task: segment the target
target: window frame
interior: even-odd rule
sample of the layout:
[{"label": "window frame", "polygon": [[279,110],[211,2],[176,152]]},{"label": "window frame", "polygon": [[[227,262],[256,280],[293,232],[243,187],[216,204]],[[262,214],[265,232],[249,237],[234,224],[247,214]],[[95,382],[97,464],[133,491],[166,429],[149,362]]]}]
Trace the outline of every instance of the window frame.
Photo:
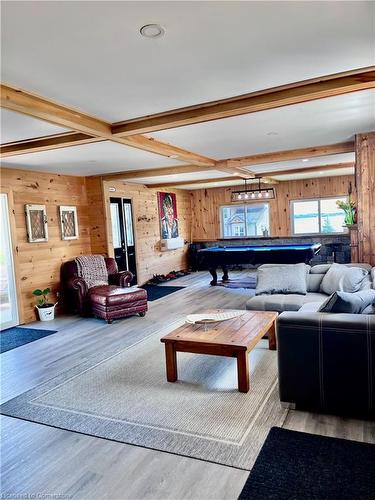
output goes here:
[{"label": "window frame", "polygon": [[[296,237],[301,236],[316,236],[314,235],[323,236],[341,235],[347,233],[347,228],[346,230],[344,226],[342,232],[322,232],[321,216],[321,200],[329,200],[333,199],[337,200],[341,198],[346,198],[346,200],[350,197],[347,195],[337,195],[335,196],[331,196],[312,198],[306,198],[294,199],[289,201],[290,222],[291,230],[291,235]],[[294,229],[294,202],[318,202],[318,218],[319,232],[296,233]]]},{"label": "window frame", "polygon": [[[219,207],[220,234],[220,239],[228,239],[226,240],[235,239],[239,239],[237,240],[246,239],[253,239],[268,238],[271,237],[271,219],[270,202],[263,200],[254,200],[254,202],[233,203],[229,204],[221,205]],[[260,205],[260,204],[268,206],[268,214],[269,222],[268,235],[266,238],[262,235],[254,236],[250,235],[240,236],[224,236],[223,208],[231,208],[234,206],[241,206],[245,207],[248,205]],[[245,208],[245,232],[247,227],[247,222],[246,215],[247,213]]]}]

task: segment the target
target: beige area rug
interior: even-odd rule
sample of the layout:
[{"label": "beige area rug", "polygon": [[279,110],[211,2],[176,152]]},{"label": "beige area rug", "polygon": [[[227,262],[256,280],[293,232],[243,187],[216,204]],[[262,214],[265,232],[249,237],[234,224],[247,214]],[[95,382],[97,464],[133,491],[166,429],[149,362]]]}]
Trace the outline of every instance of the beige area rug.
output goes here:
[{"label": "beige area rug", "polygon": [[267,341],[261,341],[258,346],[250,355],[250,391],[246,395],[237,391],[236,361],[232,358],[178,353],[179,382],[167,383],[165,376],[164,346],[160,341],[164,331],[152,335],[114,354],[102,353],[98,359],[87,362],[25,393],[2,405],[0,413],[68,430],[249,470],[252,466],[271,426],[282,426],[287,412],[279,403],[277,383],[277,353],[268,350]]}]

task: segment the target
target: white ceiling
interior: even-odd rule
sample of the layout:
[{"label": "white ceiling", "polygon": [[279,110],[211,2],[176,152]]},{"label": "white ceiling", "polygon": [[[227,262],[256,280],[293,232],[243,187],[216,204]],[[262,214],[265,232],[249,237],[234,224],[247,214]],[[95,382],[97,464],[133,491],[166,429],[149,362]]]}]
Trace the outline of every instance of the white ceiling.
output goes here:
[{"label": "white ceiling", "polygon": [[[184,1],[173,2],[89,1],[2,1],[2,77],[4,81],[113,122],[179,107],[222,98],[327,74],[368,66],[374,64],[374,31],[375,3],[366,1],[318,2]],[[147,39],[140,36],[139,29],[142,25],[157,22],[166,28],[166,36],[158,39]]]},{"label": "white ceiling", "polygon": [[28,154],[5,158],[2,162],[2,166],[71,175],[93,175],[112,172],[179,165],[178,160],[166,158],[162,156],[150,153],[116,143],[103,141],[99,143],[95,143]]},{"label": "white ceiling", "polygon": [[44,136],[66,132],[71,130],[54,125],[42,120],[40,120],[2,108],[0,112],[1,120],[1,144],[16,141]]},{"label": "white ceiling", "polygon": [[220,159],[249,155],[273,151],[279,151],[342,142],[352,139],[354,134],[375,129],[375,90],[368,90],[335,97],[229,118],[162,131],[151,135],[157,139],[179,145],[179,146],[213,158]]}]

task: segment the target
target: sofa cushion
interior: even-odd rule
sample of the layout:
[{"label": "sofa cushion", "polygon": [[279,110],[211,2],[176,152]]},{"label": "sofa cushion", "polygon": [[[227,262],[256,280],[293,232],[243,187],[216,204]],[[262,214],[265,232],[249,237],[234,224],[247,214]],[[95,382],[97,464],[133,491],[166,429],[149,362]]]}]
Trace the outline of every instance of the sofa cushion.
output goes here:
[{"label": "sofa cushion", "polygon": [[324,276],[324,274],[308,274],[306,278],[307,280],[307,292],[319,292],[320,290],[321,283]]},{"label": "sofa cushion", "polygon": [[318,302],[320,306],[328,296],[320,293],[308,293],[307,295],[293,294],[284,294],[260,295],[253,297],[246,303],[246,309],[251,310],[258,310],[282,312],[285,311],[298,311],[305,304],[311,302]]},{"label": "sofa cushion", "polygon": [[375,290],[368,289],[370,290],[364,290],[354,293],[350,293],[339,291],[334,293],[323,303],[319,309],[319,312],[344,313],[355,314],[360,314],[369,306],[375,302]]},{"label": "sofa cushion", "polygon": [[329,295],[337,291],[342,291],[352,293],[358,291],[364,278],[368,273],[368,271],[362,268],[356,267],[351,267],[341,264],[333,263],[326,273],[321,284],[320,291]]},{"label": "sofa cushion", "polygon": [[302,263],[300,264],[278,265],[279,266],[266,267],[262,266],[258,268],[257,275],[256,295],[269,294],[299,294],[304,295],[307,293],[306,284],[306,265]]},{"label": "sofa cushion", "polygon": [[303,303],[303,295],[291,294],[287,295],[281,294],[274,294],[272,295],[259,295],[252,298],[246,303],[246,309],[252,310],[273,311],[279,312],[288,311],[298,311]]},{"label": "sofa cushion", "polygon": [[320,307],[322,306],[321,302],[309,302],[304,304],[303,304],[301,308],[300,307],[299,312],[318,312]]},{"label": "sofa cushion", "polygon": [[373,304],[368,306],[362,311],[361,315],[362,314],[373,315],[375,314],[375,305]]}]

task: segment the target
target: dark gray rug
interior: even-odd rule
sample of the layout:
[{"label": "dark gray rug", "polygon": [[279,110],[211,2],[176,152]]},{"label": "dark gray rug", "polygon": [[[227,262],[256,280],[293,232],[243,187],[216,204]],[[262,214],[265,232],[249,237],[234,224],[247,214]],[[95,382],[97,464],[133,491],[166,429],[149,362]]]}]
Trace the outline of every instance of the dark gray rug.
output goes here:
[{"label": "dark gray rug", "polygon": [[375,498],[375,445],[293,431],[274,427],[270,432],[245,485],[238,500],[262,500],[266,499],[277,500],[321,500],[325,499],[340,500],[369,500]]},{"label": "dark gray rug", "polygon": [[265,340],[250,354],[251,388],[248,394],[239,393],[237,389],[236,359],[221,357],[178,353],[179,382],[173,384],[166,381],[164,351],[160,338],[179,325],[171,324],[167,330],[160,331],[118,352],[99,353],[96,359],[84,361],[81,365],[1,405],[2,414],[86,434],[250,470],[270,428],[282,424],[288,412],[280,407],[277,386],[277,354],[268,350]]},{"label": "dark gray rug", "polygon": [[12,327],[7,329],[0,332],[0,352],[3,353],[21,346],[48,336],[57,332],[56,330],[47,330],[31,328],[16,327]]}]

